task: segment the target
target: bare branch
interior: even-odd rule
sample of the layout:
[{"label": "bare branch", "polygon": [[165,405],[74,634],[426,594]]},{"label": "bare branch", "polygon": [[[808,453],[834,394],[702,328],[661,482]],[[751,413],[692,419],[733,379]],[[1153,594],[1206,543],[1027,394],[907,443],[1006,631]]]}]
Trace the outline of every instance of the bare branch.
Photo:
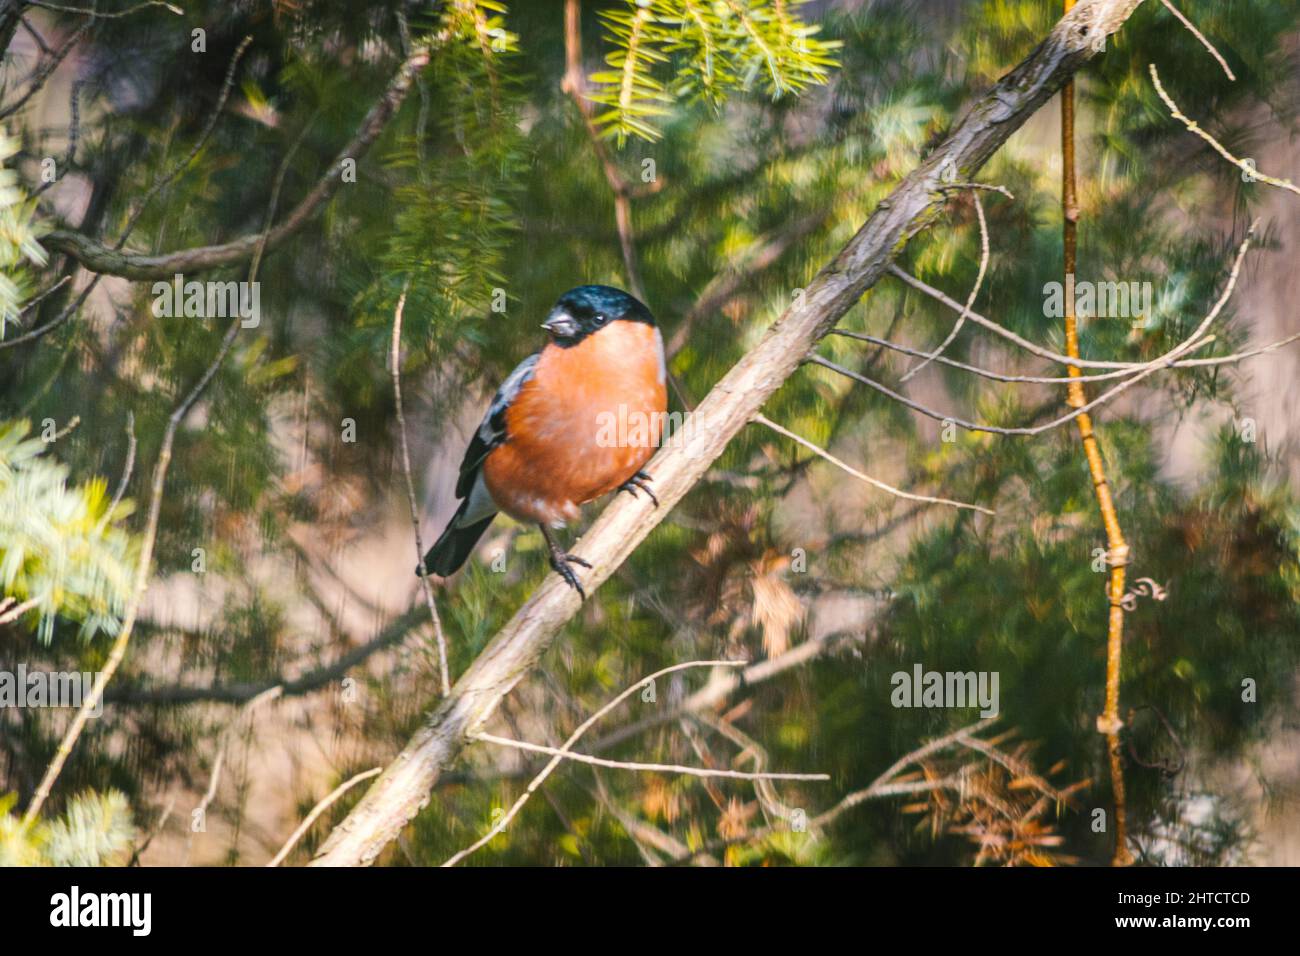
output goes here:
[{"label": "bare branch", "polygon": [[[968,318],[1032,354],[1066,366],[1115,369],[1136,372],[1150,367],[1151,362],[1139,363],[1074,358],[1043,348],[976,312],[968,311]],[[963,312],[963,305],[892,263],[886,271],[956,312]],[[1214,319],[1222,308],[1235,285],[1242,260],[1258,225],[1257,220],[1251,224],[1246,238],[1240,246],[1224,291],[1208,317],[1206,324]],[[1069,377],[1062,379],[1025,376],[1002,376],[968,365],[939,357],[938,362],[1001,381],[1016,381],[1053,383],[1073,380]],[[1169,367],[1179,367],[1214,364],[1238,360],[1260,352],[1256,351],[1215,358],[1178,360]],[[836,329],[830,333],[859,339],[899,351],[916,354],[913,350],[864,334]],[[1271,344],[1258,351],[1271,351],[1294,340],[1293,336]],[[1174,355],[1172,351],[1152,361],[1159,362]],[[1117,376],[1093,376],[1093,381]],[[1074,380],[1087,381],[1089,377],[1085,376]]]},{"label": "bare branch", "polygon": [[982,203],[977,192],[971,192],[977,214],[981,246],[981,255],[976,278],[965,304],[953,328],[936,350],[902,376],[899,382],[906,382],[936,358],[942,355],[961,330],[982,286],[990,256],[988,228]]},{"label": "bare branch", "polygon": [[[1002,374],[942,356],[935,356],[935,361],[946,366],[972,373],[991,380],[1007,383],[1046,384],[1067,384],[1072,381],[1098,381],[1122,378],[1143,367],[1144,363],[1124,363],[1125,367],[1110,372],[1087,375],[1074,379],[1069,376],[1035,376]],[[927,357],[928,353],[892,342],[869,334],[847,330],[835,329],[831,334],[866,342],[894,351],[918,357]],[[1174,367],[1183,367],[1191,360],[1183,360],[1175,363]]]},{"label": "bare branch", "polygon": [[110,518],[121,502],[129,485],[134,469],[137,446],[137,441],[135,433],[135,421],[133,411],[128,411],[126,431],[128,442],[127,455],[119,481],[109,507],[101,520],[101,531],[103,526]]},{"label": "bare branch", "polygon": [[994,511],[985,507],[944,498],[933,497],[902,491],[853,468],[820,447],[781,426],[758,413],[753,420],[792,440],[862,481],[900,498],[921,502],[945,505],[957,508],[974,510],[990,515],[995,515]]},{"label": "bare branch", "polygon": [[942,191],[959,190],[982,190],[996,192],[1013,201],[1015,196],[1005,187],[1001,185],[978,182],[953,182],[940,184],[937,188]]},{"label": "bare branch", "polygon": [[64,276],[47,288],[39,293],[26,303],[21,310],[20,315],[26,314],[43,300],[66,284],[71,281],[72,276]]},{"label": "bare branch", "polygon": [[786,780],[825,781],[831,779],[827,773],[814,773],[750,772],[693,767],[684,765],[619,761],[526,742],[484,733],[472,734],[472,739],[496,744],[530,752],[551,755],[578,762],[606,768],[672,773],[703,778],[725,778],[747,780]]},{"label": "bare branch", "polygon": [[1205,48],[1219,64],[1227,77],[1231,81],[1235,81],[1236,77],[1223,56],[1188,18],[1178,10],[1170,0],[1161,0],[1162,3]]},{"label": "bare branch", "polygon": [[[960,787],[961,779],[955,776],[915,781],[897,780],[898,776],[908,767],[952,746],[966,742],[995,722],[999,718],[993,717],[965,727],[924,744],[900,758],[866,787],[848,794],[832,807],[808,821],[808,831],[813,832],[823,830],[849,810],[870,800]],[[756,843],[777,833],[781,826],[769,824],[735,837],[717,838],[694,850],[674,857],[676,863],[692,862],[701,856],[736,845]]]},{"label": "bare branch", "polygon": [[402,398],[400,373],[402,320],[407,293],[404,287],[395,309],[390,360],[403,469],[417,555],[418,575],[433,626],[439,657],[439,672],[443,696],[450,694],[449,671],[445,637],[424,560],[424,549],[421,538],[419,514],[411,468],[409,450]]},{"label": "bare branch", "polygon": [[[950,422],[968,430],[993,434],[1032,436],[1051,430],[1069,422],[1117,396],[1155,372],[1171,366],[1173,362],[1160,362],[1149,365],[1136,375],[1105,392],[1085,405],[1045,424],[1035,426],[1003,427],[977,423],[930,408],[894,391],[874,380],[845,368],[819,355],[809,357],[809,362],[822,366],[870,387],[905,406],[935,420],[946,423]],[[1214,341],[1215,336],[1211,335],[1200,340],[1180,347],[1180,354],[1207,346]]]},{"label": "bare branch", "polygon": [[1164,89],[1154,64],[1149,64],[1149,71],[1156,91],[1171,113],[1173,117],[1185,125],[1187,129],[1207,143],[1226,160],[1236,166],[1248,175],[1252,181],[1256,180],[1300,195],[1300,188],[1288,180],[1279,179],[1260,172],[1254,165],[1236,157],[1196,123],[1181,112],[1177,105]]},{"label": "bare branch", "polygon": [[279,866],[322,813],[356,785],[380,774],[384,768],[376,767],[355,775],[337,787],[314,807],[277,853],[265,866],[274,867]]},{"label": "bare branch", "polygon": [[19,618],[28,611],[33,609],[40,604],[40,598],[34,598],[15,604],[17,598],[7,597],[0,601],[0,625],[11,623]]},{"label": "bare branch", "polygon": [[651,728],[675,721],[681,716],[699,713],[720,704],[737,691],[772,679],[816,659],[841,642],[845,636],[842,632],[832,632],[802,642],[780,655],[757,662],[740,671],[720,670],[714,671],[705,686],[694,692],[678,706],[609,732],[593,742],[590,748],[593,752],[600,753]]},{"label": "bare branch", "polygon": [[1092,409],[1116,397],[1153,373],[1173,366],[1181,356],[1209,345],[1216,337],[1205,333],[1225,306],[1235,288],[1243,261],[1259,222],[1255,219],[1240,245],[1226,284],[1212,308],[1188,338],[1163,355],[1140,366],[1136,374],[1085,404],[1075,406],[1069,413],[1042,425],[1009,428],[975,423],[924,406],[861,374],[845,368],[817,354],[810,355],[808,360],[868,386],[918,412],[941,422],[950,422],[969,430],[1006,435],[1037,435],[1085,415]]},{"label": "bare branch", "polygon": [[178,7],[162,0],[144,0],[136,5],[125,10],[116,12],[100,12],[93,8],[82,8],[65,6],[40,0],[26,0],[29,5],[53,11],[82,15],[95,19],[115,19],[127,17],[143,9],[154,7],[161,7],[178,16],[183,16],[184,11]]},{"label": "bare branch", "polygon": [[[1113,369],[1139,369],[1142,364],[1103,360],[1072,359],[1068,356],[1043,348],[972,310],[967,313],[967,318],[1035,355],[1066,366]],[[963,306],[941,291],[931,286],[907,272],[895,264],[891,264],[886,270],[892,275],[957,312],[962,312]]]},{"label": "bare branch", "polygon": [[[264,703],[279,698],[283,688],[276,686],[268,689],[247,702],[221,733],[217,751],[213,763],[208,786],[198,806],[194,812],[202,820],[215,798],[218,790],[227,752],[231,741],[239,729],[251,720],[253,712]],[[191,830],[187,836],[185,851],[185,862],[188,866],[195,831]]]},{"label": "bare branch", "polygon": [[419,46],[407,57],[382,96],[371,108],[354,135],[306,195],[282,221],[263,236],[261,231],[222,244],[181,250],[159,255],[122,253],[76,231],[54,230],[42,239],[47,248],[70,255],[90,271],[138,280],[166,278],[178,273],[197,272],[248,261],[264,240],[266,248],[274,248],[299,231],[334,194],[343,180],[339,172],[345,159],[357,160],[368,151],[402,103],[417,75],[429,61],[429,47]]},{"label": "bare branch", "polygon": [[535,791],[539,788],[588,729],[627,698],[660,677],[682,670],[700,667],[743,667],[747,661],[693,661],[673,665],[649,675],[626,689],[578,726],[542,770],[537,774],[517,800],[484,837],[465,849],[460,851],[443,863],[445,867],[453,866],[483,846],[505,829]]}]

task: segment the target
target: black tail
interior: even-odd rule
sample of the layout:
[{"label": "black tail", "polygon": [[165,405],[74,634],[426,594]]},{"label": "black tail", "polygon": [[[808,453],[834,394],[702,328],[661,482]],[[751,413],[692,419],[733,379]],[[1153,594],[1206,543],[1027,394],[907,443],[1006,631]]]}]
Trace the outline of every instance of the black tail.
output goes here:
[{"label": "black tail", "polygon": [[[495,518],[493,514],[473,524],[457,528],[457,524],[468,507],[468,497],[461,505],[441,535],[424,556],[423,564],[428,573],[446,577],[456,572],[465,562],[480,538]],[[419,575],[420,571],[417,566],[415,573]]]}]

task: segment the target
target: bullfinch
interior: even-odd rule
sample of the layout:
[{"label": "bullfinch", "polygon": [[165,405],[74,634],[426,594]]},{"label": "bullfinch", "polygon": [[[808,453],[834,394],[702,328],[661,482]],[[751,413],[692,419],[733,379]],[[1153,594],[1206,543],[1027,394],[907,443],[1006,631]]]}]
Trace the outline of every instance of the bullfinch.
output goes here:
[{"label": "bullfinch", "polygon": [[666,366],[662,336],[648,307],[627,292],[604,285],[583,285],[562,294],[542,326],[550,338],[543,348],[524,359],[502,383],[470,442],[459,469],[455,493],[461,503],[444,531],[423,558],[426,571],[448,577],[461,567],[498,512],[540,526],[549,550],[551,567],[585,599],[585,593],[572,566],[592,567],[587,561],[560,548],[551,531],[579,518],[581,505],[614,491],[645,492],[658,505],[643,468],[660,442],[667,407]]}]

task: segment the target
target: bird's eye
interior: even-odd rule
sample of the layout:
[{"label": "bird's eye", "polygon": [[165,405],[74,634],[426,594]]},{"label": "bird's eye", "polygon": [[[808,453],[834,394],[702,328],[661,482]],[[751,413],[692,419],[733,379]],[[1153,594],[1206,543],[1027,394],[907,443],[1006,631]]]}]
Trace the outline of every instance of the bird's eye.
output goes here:
[{"label": "bird's eye", "polygon": [[594,321],[597,326],[602,326],[608,322],[609,318],[608,316],[602,313],[597,313],[594,317]]}]

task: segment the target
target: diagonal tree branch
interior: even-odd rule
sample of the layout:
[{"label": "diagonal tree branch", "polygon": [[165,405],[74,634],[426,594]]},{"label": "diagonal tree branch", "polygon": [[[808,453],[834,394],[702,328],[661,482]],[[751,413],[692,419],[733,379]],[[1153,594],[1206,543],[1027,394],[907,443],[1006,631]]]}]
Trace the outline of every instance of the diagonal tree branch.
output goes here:
[{"label": "diagonal tree branch", "polygon": [[[662,507],[656,509],[643,499],[617,501],[606,508],[576,549],[594,564],[584,581],[589,592],[603,583],[702,476],[731,440],[799,367],[811,350],[880,277],[908,240],[932,220],[942,200],[942,170],[952,166],[968,182],[998,148],[1098,50],[1100,37],[1116,32],[1142,0],[1083,0],[1024,61],[977,100],[945,140],[883,200],[860,230],[807,287],[803,301],[792,306],[704,398],[683,438],[659,452],[649,466]],[[355,808],[326,839],[312,865],[367,865],[430,800],[430,790],[441,772],[491,716],[506,694],[524,677],[582,605],[576,593],[552,574],[497,634]]]}]

